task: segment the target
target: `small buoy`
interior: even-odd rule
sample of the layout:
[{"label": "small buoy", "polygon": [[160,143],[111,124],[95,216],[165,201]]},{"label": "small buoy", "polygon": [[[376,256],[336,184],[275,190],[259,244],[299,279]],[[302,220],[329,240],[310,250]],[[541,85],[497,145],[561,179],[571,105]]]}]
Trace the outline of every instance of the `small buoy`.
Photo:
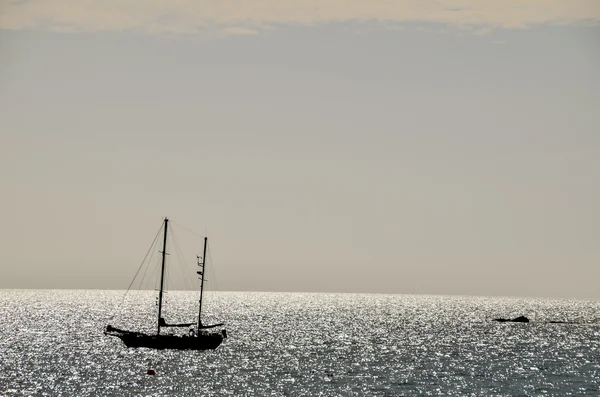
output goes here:
[{"label": "small buoy", "polygon": [[156,371],[153,369],[148,369],[147,372],[148,375],[156,375]]}]

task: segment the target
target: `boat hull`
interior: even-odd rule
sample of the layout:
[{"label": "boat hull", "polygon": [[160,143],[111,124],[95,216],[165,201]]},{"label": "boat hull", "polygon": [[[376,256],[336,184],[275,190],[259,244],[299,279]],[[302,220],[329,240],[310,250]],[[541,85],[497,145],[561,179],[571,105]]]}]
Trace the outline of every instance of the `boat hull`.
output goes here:
[{"label": "boat hull", "polygon": [[188,350],[209,350],[216,349],[222,342],[224,338],[222,333],[202,333],[196,336],[158,335],[149,335],[141,333],[128,332],[126,333],[115,333],[111,335],[118,337],[127,347],[134,348],[140,348],[142,347],[161,350],[165,349]]}]

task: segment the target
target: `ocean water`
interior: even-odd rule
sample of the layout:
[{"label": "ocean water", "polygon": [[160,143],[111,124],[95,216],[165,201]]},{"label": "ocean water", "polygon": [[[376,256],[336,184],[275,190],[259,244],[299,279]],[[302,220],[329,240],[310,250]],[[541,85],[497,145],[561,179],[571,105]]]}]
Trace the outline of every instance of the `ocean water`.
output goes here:
[{"label": "ocean water", "polygon": [[[589,323],[600,322],[600,303],[587,301],[396,295],[249,293],[211,293],[207,298],[205,323],[225,320],[229,337],[217,350],[200,352],[128,349],[116,338],[104,336],[102,332],[112,311],[118,308],[112,325],[151,330],[154,326],[155,292],[143,292],[128,296],[119,307],[124,291],[48,290],[0,290],[0,396],[11,396],[383,396],[529,396],[600,395],[600,327]],[[167,321],[194,320],[196,294],[191,292],[170,292],[167,298]],[[502,324],[489,321],[496,317],[515,317],[521,315],[536,319],[532,324]],[[586,324],[543,324],[547,320],[567,320]],[[156,369],[157,376],[146,375],[148,368]]]}]

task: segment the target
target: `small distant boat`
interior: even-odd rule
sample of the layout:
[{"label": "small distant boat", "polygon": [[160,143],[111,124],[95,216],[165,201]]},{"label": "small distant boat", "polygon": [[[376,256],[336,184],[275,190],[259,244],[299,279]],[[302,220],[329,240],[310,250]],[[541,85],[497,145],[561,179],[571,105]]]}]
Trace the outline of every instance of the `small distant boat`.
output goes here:
[{"label": "small distant boat", "polygon": [[[205,275],[206,254],[208,239],[204,238],[203,257],[197,256],[197,263],[200,268],[196,273],[200,276],[200,293],[198,319],[196,323],[168,324],[163,317],[163,299],[165,276],[165,263],[168,227],[169,220],[165,217],[163,227],[164,228],[162,258],[160,288],[158,298],[158,307],[157,330],[156,334],[148,334],[141,332],[123,330],[107,324],[104,335],[119,337],[126,346],[135,348],[142,347],[158,349],[199,350],[216,349],[227,336],[226,331],[223,327],[219,332],[213,328],[222,327],[223,323],[211,325],[203,325],[201,320],[202,310],[202,300],[204,287]],[[187,335],[175,335],[161,334],[161,329],[171,327],[191,327]]]}]

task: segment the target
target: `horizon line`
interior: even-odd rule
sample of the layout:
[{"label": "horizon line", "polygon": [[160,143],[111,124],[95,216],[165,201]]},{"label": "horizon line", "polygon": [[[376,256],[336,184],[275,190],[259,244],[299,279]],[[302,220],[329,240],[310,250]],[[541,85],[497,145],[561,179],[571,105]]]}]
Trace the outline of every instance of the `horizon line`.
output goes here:
[{"label": "horizon line", "polygon": [[[324,295],[381,295],[404,296],[421,296],[444,297],[459,297],[482,298],[530,299],[570,300],[596,302],[600,301],[600,298],[584,298],[552,296],[539,296],[489,295],[464,294],[434,293],[403,293],[381,292],[351,292],[347,291],[339,292],[309,291],[283,291],[261,290],[207,290],[203,293],[257,293],[280,294],[301,294]],[[103,288],[8,288],[0,287],[0,291],[116,291],[121,291],[126,292],[126,289]],[[187,290],[170,290],[167,292],[200,292],[197,290]],[[138,289],[133,291],[159,291],[155,289]]]}]

